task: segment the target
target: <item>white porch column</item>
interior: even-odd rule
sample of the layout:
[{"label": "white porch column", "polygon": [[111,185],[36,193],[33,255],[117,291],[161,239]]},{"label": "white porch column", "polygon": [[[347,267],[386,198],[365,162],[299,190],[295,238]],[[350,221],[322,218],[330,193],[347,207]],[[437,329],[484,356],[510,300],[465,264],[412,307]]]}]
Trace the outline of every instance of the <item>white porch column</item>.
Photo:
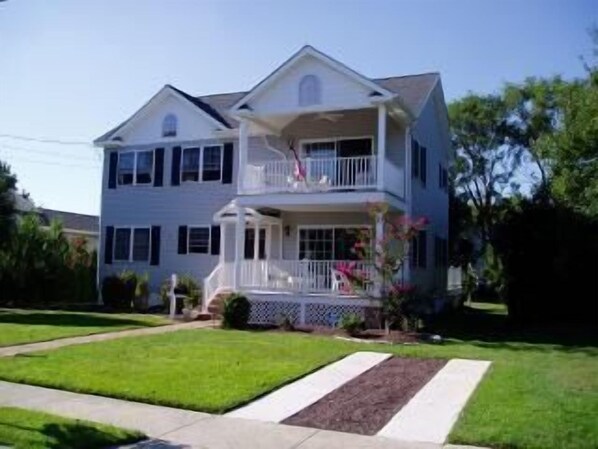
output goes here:
[{"label": "white porch column", "polygon": [[384,247],[383,249],[384,231],[384,221],[382,213],[378,212],[375,218],[375,263],[377,268],[376,277],[374,285],[375,296],[380,297],[382,293],[383,283],[382,275],[379,271],[381,267],[382,259],[378,256],[382,254]]},{"label": "white porch column", "polygon": [[254,257],[253,257],[255,261],[259,260],[259,244],[260,226],[259,222],[256,221],[254,227]]},{"label": "white porch column", "polygon": [[237,182],[237,187],[239,193],[244,189],[244,182],[247,165],[248,139],[248,130],[249,124],[246,118],[241,118],[239,125],[239,155],[238,159]]},{"label": "white porch column", "polygon": [[221,264],[225,262],[226,240],[226,235],[227,227],[225,223],[221,223],[220,226],[220,250],[219,263]]},{"label": "white porch column", "polygon": [[265,245],[266,259],[269,260],[271,259],[272,239],[272,224],[269,224],[266,229],[266,240]]},{"label": "white porch column", "polygon": [[284,233],[283,227],[283,223],[281,222],[279,226],[279,260],[282,260],[283,258],[283,231]]},{"label": "white porch column", "polygon": [[[411,127],[407,127],[405,131],[405,170],[404,175],[405,179],[404,182],[406,210],[405,212],[408,217],[412,219],[412,150]],[[404,242],[405,248],[404,250],[405,254],[405,258],[402,269],[402,280],[405,284],[410,282],[410,261],[409,254],[410,246],[409,242]]]},{"label": "white porch column", "polygon": [[236,236],[235,241],[235,261],[234,272],[233,289],[238,290],[241,286],[241,267],[244,257],[245,235],[245,207],[238,207],[237,210]]},{"label": "white porch column", "polygon": [[385,104],[378,104],[378,118],[377,141],[377,181],[379,190],[383,190],[384,186],[384,171],[386,143],[386,131],[387,109]]}]

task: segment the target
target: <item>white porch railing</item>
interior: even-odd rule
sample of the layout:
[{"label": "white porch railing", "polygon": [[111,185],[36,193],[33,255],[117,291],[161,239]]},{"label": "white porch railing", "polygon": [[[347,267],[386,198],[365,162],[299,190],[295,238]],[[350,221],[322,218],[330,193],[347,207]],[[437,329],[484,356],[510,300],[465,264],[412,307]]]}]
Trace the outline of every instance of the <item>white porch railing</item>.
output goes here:
[{"label": "white porch railing", "polygon": [[370,280],[365,286],[369,294],[374,292],[374,269],[370,263],[358,261],[353,262],[325,260],[320,261],[306,260],[243,260],[241,264],[241,276],[240,283],[241,288],[259,290],[289,292],[314,293],[325,293],[339,295],[356,294],[349,289],[345,278],[337,275],[336,282],[333,270],[337,270],[341,264],[354,264],[354,270],[365,271],[365,277]]},{"label": "white porch railing", "polygon": [[[327,191],[368,189],[377,187],[377,156],[360,156],[358,157],[336,158],[306,158],[300,159],[300,165],[294,160],[281,160],[250,164],[246,165],[243,193],[256,194],[282,192],[323,192]],[[299,172],[304,176],[304,180]]]},{"label": "white porch railing", "polygon": [[228,262],[218,264],[210,274],[209,276],[204,279],[203,286],[203,309],[206,310],[210,302],[219,291],[225,288],[229,288],[233,285],[234,267],[234,263]]},{"label": "white porch railing", "polygon": [[[369,280],[365,286],[367,294],[374,294],[375,270],[371,263],[359,261],[343,261],[325,260],[321,261],[303,260],[242,260],[241,265],[239,291],[255,291],[293,293],[314,293],[344,296],[359,294],[362,292],[355,292],[350,289],[346,279],[336,273],[336,280],[333,270],[337,270],[341,264],[351,264],[352,270],[364,272],[364,278]],[[203,309],[206,311],[212,299],[221,291],[233,288],[235,266],[234,262],[219,263],[203,283]]]}]

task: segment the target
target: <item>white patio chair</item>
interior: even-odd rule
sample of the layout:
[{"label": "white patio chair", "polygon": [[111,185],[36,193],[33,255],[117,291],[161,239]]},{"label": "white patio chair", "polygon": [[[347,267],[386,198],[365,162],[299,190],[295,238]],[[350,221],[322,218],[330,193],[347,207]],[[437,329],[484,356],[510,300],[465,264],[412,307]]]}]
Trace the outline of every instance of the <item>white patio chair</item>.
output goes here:
[{"label": "white patio chair", "polygon": [[349,287],[349,281],[345,274],[335,269],[331,269],[332,281],[332,291],[337,293],[346,292]]}]

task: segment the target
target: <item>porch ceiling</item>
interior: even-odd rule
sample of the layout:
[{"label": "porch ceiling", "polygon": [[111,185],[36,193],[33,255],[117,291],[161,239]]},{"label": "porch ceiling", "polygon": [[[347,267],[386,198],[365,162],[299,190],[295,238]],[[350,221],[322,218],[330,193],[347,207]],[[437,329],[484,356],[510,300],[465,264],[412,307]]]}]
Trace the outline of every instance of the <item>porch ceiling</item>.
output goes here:
[{"label": "porch ceiling", "polygon": [[388,203],[392,210],[401,211],[407,211],[405,202],[385,192],[366,191],[364,192],[334,192],[311,194],[283,193],[254,196],[246,196],[238,197],[236,201],[239,206],[254,208],[272,208],[284,211],[308,212],[313,211],[347,212],[368,211],[372,203]]}]

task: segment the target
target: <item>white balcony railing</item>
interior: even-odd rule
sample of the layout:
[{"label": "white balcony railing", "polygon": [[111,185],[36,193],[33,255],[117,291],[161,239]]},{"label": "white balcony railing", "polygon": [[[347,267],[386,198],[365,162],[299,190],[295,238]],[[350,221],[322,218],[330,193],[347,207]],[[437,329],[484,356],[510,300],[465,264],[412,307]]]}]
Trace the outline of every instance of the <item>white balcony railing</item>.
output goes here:
[{"label": "white balcony railing", "polygon": [[243,193],[255,194],[285,192],[320,192],[344,190],[350,190],[371,189],[377,187],[377,156],[360,156],[358,157],[336,158],[302,158],[298,163],[294,160],[280,160],[261,163],[247,164],[245,171]]},{"label": "white balcony railing", "polygon": [[351,264],[353,270],[364,272],[364,276],[368,281],[365,286],[368,293],[373,293],[374,286],[375,270],[370,263],[358,261],[354,262],[326,260],[317,261],[309,260],[243,260],[241,264],[241,288],[272,291],[309,293],[326,293],[340,295],[354,294],[343,275],[337,271],[341,264]]}]

